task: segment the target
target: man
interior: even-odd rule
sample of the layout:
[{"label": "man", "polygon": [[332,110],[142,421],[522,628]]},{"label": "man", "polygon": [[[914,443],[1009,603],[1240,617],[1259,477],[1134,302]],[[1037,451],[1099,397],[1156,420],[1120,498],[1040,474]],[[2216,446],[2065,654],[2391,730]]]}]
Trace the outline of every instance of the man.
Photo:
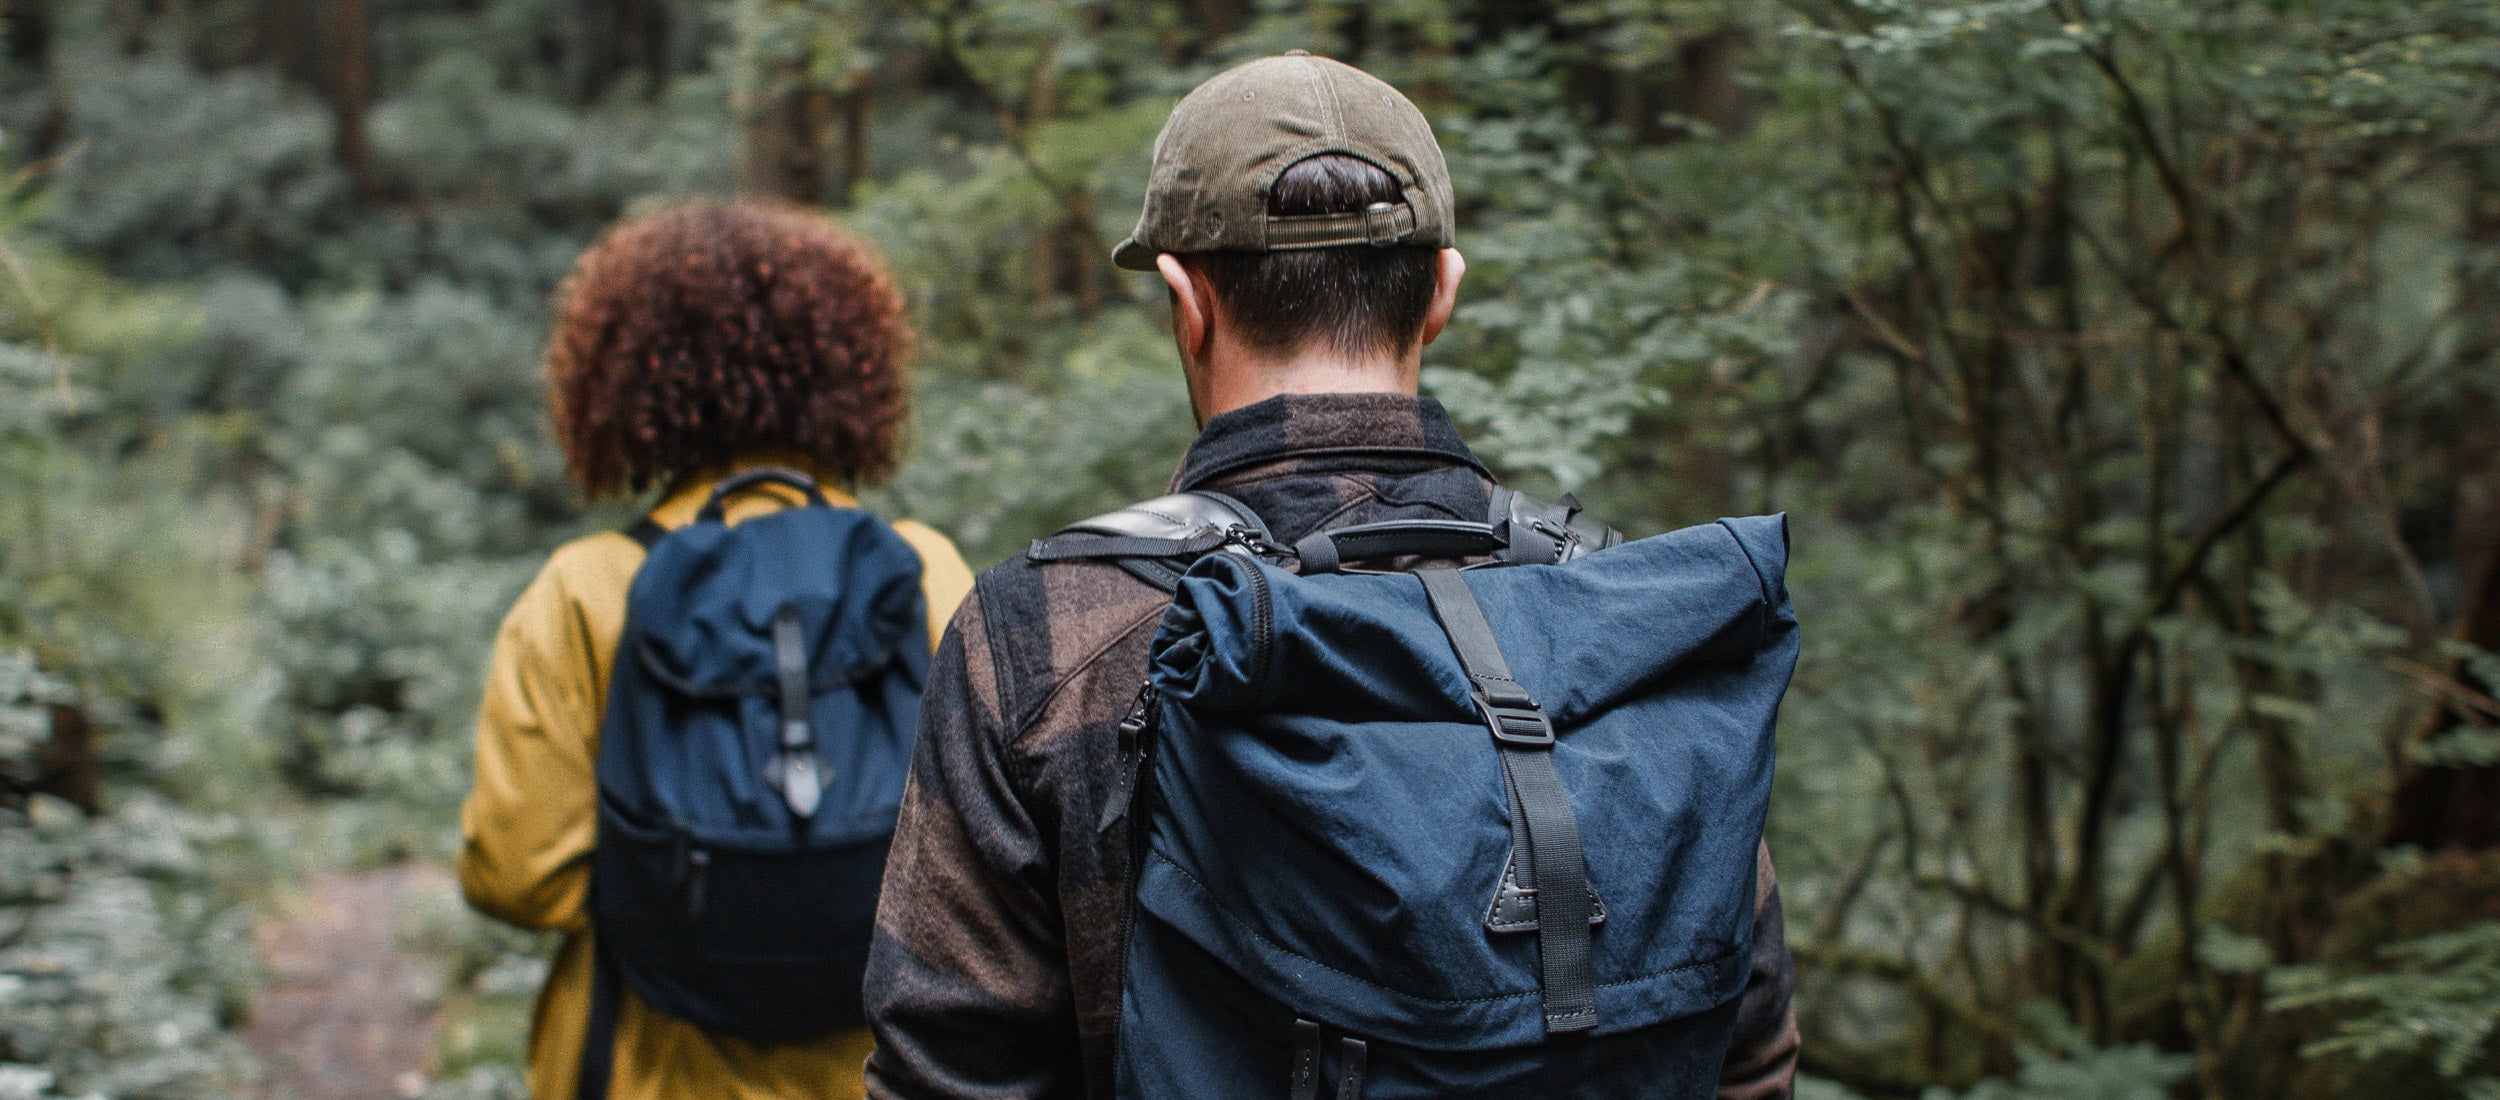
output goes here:
[{"label": "man", "polygon": [[[1124,269],[1158,272],[1169,288],[1174,335],[1201,433],[1184,458],[1175,488],[1220,490],[1248,505],[1286,547],[1315,530],[1390,519],[1484,519],[1493,480],[1434,400],[1417,396],[1421,351],[1448,322],[1465,265],[1455,248],[1449,175],[1426,121],[1400,93],[1358,70],[1297,51],[1221,73],[1182,100],[1157,141],[1143,217],[1113,258]],[[921,736],[884,887],[866,991],[878,1048],[867,1069],[870,1095],[892,1097],[1109,1097],[1131,860],[1126,830],[1098,828],[1115,779],[1116,727],[1134,702],[1167,593],[1106,560],[1033,561],[1021,556],[984,573],[943,638],[923,704]],[[1748,1100],[1789,1095],[1797,1042],[1778,904],[1765,856],[1757,901],[1758,944],[1720,1094]]]}]

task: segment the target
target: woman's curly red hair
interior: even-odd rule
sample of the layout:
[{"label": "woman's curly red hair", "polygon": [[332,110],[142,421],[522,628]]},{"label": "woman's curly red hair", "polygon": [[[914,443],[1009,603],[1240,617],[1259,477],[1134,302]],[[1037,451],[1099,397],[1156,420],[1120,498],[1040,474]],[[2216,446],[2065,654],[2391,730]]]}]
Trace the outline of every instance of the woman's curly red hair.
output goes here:
[{"label": "woman's curly red hair", "polygon": [[808,458],[856,485],[891,474],[907,400],[910,335],[895,285],[875,253],[824,218],[793,208],[701,201],[622,221],[583,254],[560,289],[546,364],[553,426],[574,480],[593,498],[621,489],[634,492],[683,474],[724,468],[741,456],[773,451]]}]

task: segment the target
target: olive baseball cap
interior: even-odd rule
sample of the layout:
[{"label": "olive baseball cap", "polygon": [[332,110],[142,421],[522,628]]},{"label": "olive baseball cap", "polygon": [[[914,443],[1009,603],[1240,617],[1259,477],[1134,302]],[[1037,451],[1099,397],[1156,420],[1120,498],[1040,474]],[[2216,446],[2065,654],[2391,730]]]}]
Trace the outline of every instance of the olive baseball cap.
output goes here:
[{"label": "olive baseball cap", "polygon": [[[1199,85],[1176,106],[1156,140],[1143,210],[1136,229],[1112,253],[1116,267],[1152,272],[1158,253],[1283,250],[1351,246],[1448,247],[1454,242],[1453,198],[1447,167],[1427,120],[1407,98],[1382,81],[1349,65],[1298,50],[1234,67]],[[1281,216],[1268,214],[1270,190],[1283,171],[1305,158],[1326,153],[1350,154],[1380,167],[1397,180],[1403,201],[1340,214]]]}]

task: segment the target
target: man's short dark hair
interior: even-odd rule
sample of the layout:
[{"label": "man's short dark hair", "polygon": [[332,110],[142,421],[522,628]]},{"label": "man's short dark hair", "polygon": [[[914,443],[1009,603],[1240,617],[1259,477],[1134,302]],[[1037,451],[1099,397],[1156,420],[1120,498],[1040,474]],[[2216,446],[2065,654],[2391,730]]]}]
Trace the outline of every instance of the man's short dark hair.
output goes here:
[{"label": "man's short dark hair", "polygon": [[[1206,252],[1184,257],[1205,274],[1234,328],[1253,347],[1272,355],[1287,355],[1320,341],[1347,355],[1402,354],[1415,345],[1431,302],[1437,269],[1436,248],[1341,246],[1266,252]],[[1403,201],[1396,180],[1379,166],[1347,154],[1320,154],[1295,163],[1277,178],[1269,199],[1269,212],[1280,216],[1361,211],[1372,203]]]}]

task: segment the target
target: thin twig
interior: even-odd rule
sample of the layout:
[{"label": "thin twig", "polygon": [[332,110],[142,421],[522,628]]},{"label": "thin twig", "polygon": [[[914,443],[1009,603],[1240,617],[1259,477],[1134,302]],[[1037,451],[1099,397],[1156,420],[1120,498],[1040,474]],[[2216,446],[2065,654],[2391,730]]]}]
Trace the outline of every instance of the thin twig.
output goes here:
[{"label": "thin twig", "polygon": [[2389,657],[2384,661],[2390,669],[2421,681],[2433,690],[2468,708],[2495,720],[2500,720],[2500,700],[2487,693],[2470,688],[2459,678],[2403,657]]}]

